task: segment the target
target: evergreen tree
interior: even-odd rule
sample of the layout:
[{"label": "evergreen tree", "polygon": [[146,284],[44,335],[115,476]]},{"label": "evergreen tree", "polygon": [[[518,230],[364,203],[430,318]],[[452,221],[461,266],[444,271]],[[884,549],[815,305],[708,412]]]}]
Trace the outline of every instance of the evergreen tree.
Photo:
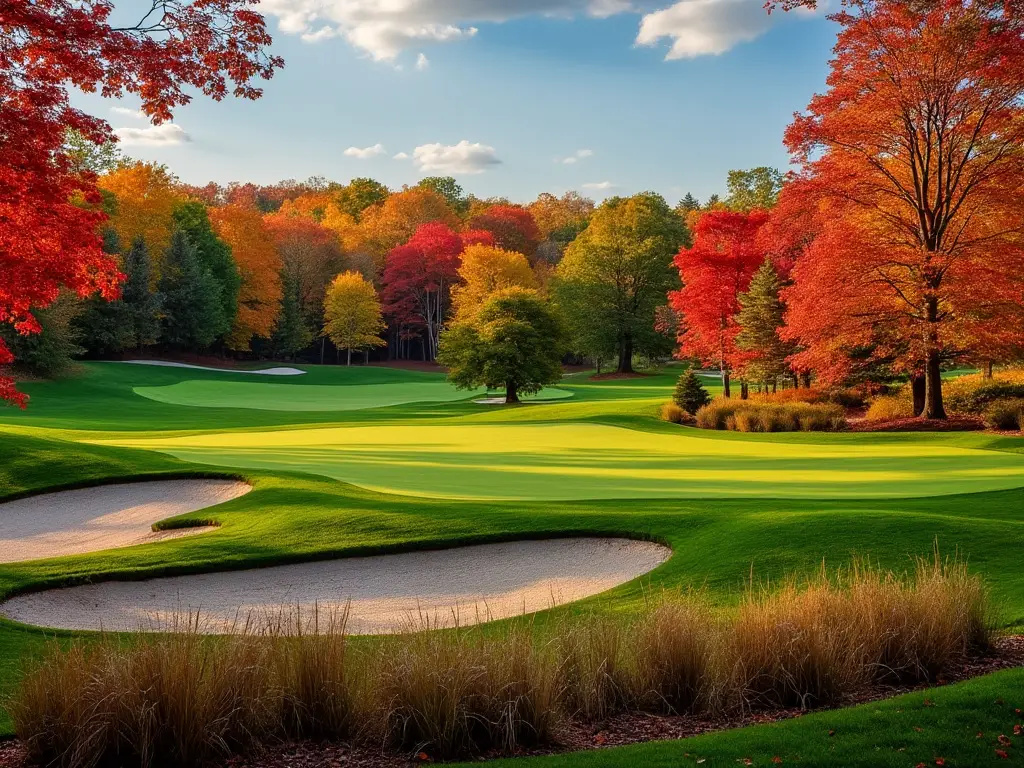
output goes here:
[{"label": "evergreen tree", "polygon": [[234,324],[238,309],[238,300],[241,284],[241,278],[229,246],[215,234],[210,222],[206,206],[200,201],[188,201],[177,206],[173,215],[177,227],[186,233],[197,254],[198,259],[217,284],[218,310],[211,323],[215,339],[228,333]]},{"label": "evergreen tree", "polygon": [[779,296],[783,284],[769,258],[761,266],[751,280],[747,292],[739,297],[741,309],[737,316],[737,321],[741,329],[736,338],[737,349],[755,353],[754,358],[745,365],[747,378],[755,382],[773,383],[790,372],[786,358],[795,351],[794,345],[781,339],[777,333],[784,323],[784,305]]},{"label": "evergreen tree", "polygon": [[697,410],[710,402],[710,397],[699,378],[691,368],[678,379],[672,398],[677,405],[691,415],[695,415]]},{"label": "evergreen tree", "polygon": [[181,348],[200,349],[208,347],[219,335],[223,314],[219,283],[200,261],[197,251],[184,231],[176,230],[173,234],[163,262],[163,273],[158,287],[163,298],[163,316],[160,341]]},{"label": "evergreen tree", "polygon": [[297,277],[286,272],[282,277],[283,296],[281,306],[270,340],[271,355],[278,358],[292,358],[311,343],[313,335],[303,318],[301,289]]},{"label": "evergreen tree", "polygon": [[[81,311],[73,321],[84,352],[93,355],[104,355],[116,353],[128,346],[130,339],[124,316],[124,304],[121,300],[108,301],[99,296],[92,296],[82,303]],[[120,252],[120,239],[114,228],[105,228],[102,233],[104,253],[115,255]]]},{"label": "evergreen tree", "polygon": [[124,306],[124,314],[129,346],[140,351],[147,345],[155,343],[160,333],[159,313],[161,306],[161,297],[153,293],[150,287],[152,268],[150,253],[143,238],[137,237],[125,257],[123,270],[126,276],[122,289],[121,302]]},{"label": "evergreen tree", "polygon": [[683,213],[687,213],[701,209],[700,208],[700,203],[689,191],[679,202],[676,206],[676,211]]},{"label": "evergreen tree", "polygon": [[43,378],[56,378],[67,373],[73,365],[72,358],[84,351],[78,342],[80,332],[75,321],[82,309],[81,302],[74,294],[63,291],[51,305],[43,309],[33,309],[31,313],[42,329],[39,333],[24,335],[17,332],[9,324],[0,324],[0,336],[14,355],[19,367]]}]

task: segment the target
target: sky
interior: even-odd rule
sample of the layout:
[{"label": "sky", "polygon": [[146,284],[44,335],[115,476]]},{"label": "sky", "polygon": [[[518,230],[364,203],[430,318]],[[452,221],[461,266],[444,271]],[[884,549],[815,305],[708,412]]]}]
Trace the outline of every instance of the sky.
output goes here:
[{"label": "sky", "polygon": [[[137,112],[138,100],[108,101],[94,95],[76,95],[76,103],[108,120],[122,138],[122,150],[133,158],[164,163],[185,182],[274,181],[318,175],[343,183],[356,176],[370,176],[396,189],[430,175],[453,175],[468,193],[527,201],[546,191],[559,194],[572,188],[596,199],[653,189],[673,203],[688,191],[703,200],[712,193],[724,194],[727,170],[767,165],[786,170],[789,160],[781,139],[786,125],[824,85],[837,27],[819,12],[765,13],[761,0],[458,0],[264,0],[259,6],[275,39],[271,50],[286,60],[257,101],[229,99],[216,103],[200,95],[176,111],[174,123],[153,127]],[[130,16],[133,0],[123,0],[117,12]]]}]

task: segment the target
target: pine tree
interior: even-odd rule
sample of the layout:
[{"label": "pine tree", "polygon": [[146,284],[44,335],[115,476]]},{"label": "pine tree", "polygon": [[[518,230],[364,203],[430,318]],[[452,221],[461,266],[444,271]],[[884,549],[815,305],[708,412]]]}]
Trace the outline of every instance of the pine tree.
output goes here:
[{"label": "pine tree", "polygon": [[697,375],[690,369],[678,379],[672,398],[677,405],[691,415],[695,415],[697,410],[710,402],[710,397]]},{"label": "pine tree", "polygon": [[689,191],[679,202],[676,206],[676,210],[683,213],[699,210],[700,208],[700,203]]},{"label": "pine tree", "polygon": [[[73,321],[84,352],[94,355],[105,355],[119,352],[130,344],[130,333],[125,321],[125,304],[120,300],[109,301],[97,295],[85,300],[82,305],[81,312]],[[101,234],[104,254],[116,255],[120,253],[120,239],[114,228],[105,228]]]},{"label": "pine tree", "polygon": [[123,270],[126,276],[122,289],[123,312],[128,340],[125,349],[129,346],[140,351],[147,345],[155,343],[160,333],[159,313],[161,304],[161,297],[153,293],[150,287],[152,264],[149,251],[144,240],[138,236],[125,256]]},{"label": "pine tree", "polygon": [[181,348],[200,349],[208,347],[218,336],[223,318],[223,312],[218,282],[200,261],[196,249],[185,232],[177,230],[173,234],[163,262],[163,273],[158,287],[163,297],[163,318],[160,341]]},{"label": "pine tree", "polygon": [[218,300],[216,315],[211,319],[211,329],[216,339],[231,331],[238,311],[238,300],[241,284],[241,278],[229,246],[214,233],[205,204],[198,201],[189,201],[179,205],[172,214],[177,227],[186,233],[196,252],[199,263],[204,266],[216,283]]},{"label": "pine tree", "polygon": [[298,280],[292,275],[285,273],[282,277],[283,296],[279,313],[270,340],[270,347],[273,357],[291,358],[311,343],[313,335],[303,318],[301,289]]},{"label": "pine tree", "polygon": [[755,353],[755,357],[745,365],[748,380],[764,383],[775,383],[780,378],[791,373],[786,358],[795,351],[794,345],[779,338],[778,331],[784,324],[784,305],[779,296],[782,283],[771,261],[766,259],[751,280],[747,292],[739,297],[741,308],[737,316],[737,321],[741,329],[736,338],[737,349]]}]

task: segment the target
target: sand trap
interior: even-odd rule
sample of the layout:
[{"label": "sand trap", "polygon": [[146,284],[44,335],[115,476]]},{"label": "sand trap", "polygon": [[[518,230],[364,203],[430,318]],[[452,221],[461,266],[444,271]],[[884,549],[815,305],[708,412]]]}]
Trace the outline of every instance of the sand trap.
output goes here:
[{"label": "sand trap", "polygon": [[275,367],[257,370],[247,370],[210,367],[170,361],[144,360],[125,360],[120,362],[131,364],[191,369],[227,373],[264,375],[277,376],[284,376],[305,375],[305,371],[291,367]]},{"label": "sand trap", "polygon": [[350,604],[348,630],[354,633],[386,633],[403,631],[423,615],[442,625],[450,625],[456,612],[462,625],[532,612],[601,592],[651,571],[670,556],[670,550],[658,544],[621,539],[578,538],[468,546],[443,550],[347,559],[130,582],[108,582],[18,596],[0,606],[2,615],[29,624],[68,629],[138,630],[168,628],[174,614],[200,610],[205,632],[225,632],[237,625],[238,617],[253,616],[257,621],[280,615],[283,605],[309,616],[317,607],[322,616]]},{"label": "sand trap", "polygon": [[233,480],[200,479],[156,481],[109,485],[37,495],[0,504],[0,562],[15,562],[85,553],[170,539],[211,530],[213,526],[206,526],[154,532],[150,526],[161,520],[213,506],[248,493],[252,489],[248,484]]}]

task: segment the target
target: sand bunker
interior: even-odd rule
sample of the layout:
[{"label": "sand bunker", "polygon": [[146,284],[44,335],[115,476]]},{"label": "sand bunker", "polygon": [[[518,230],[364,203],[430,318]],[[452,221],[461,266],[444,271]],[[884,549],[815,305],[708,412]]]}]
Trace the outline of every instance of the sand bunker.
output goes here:
[{"label": "sand bunker", "polygon": [[0,504],[0,562],[14,562],[78,554],[159,541],[212,530],[208,526],[154,532],[150,526],[161,520],[206,508],[239,497],[252,489],[248,484],[233,480],[200,479],[156,481],[109,485],[37,495]]},{"label": "sand bunker", "polygon": [[248,370],[210,367],[170,361],[146,360],[128,360],[119,362],[131,364],[191,369],[227,373],[247,374],[279,376],[305,375],[305,371],[291,367],[274,367],[257,370]]},{"label": "sand bunker", "polygon": [[259,624],[281,614],[283,607],[309,617],[318,609],[321,616],[349,608],[348,631],[355,633],[385,633],[402,631],[428,617],[433,625],[451,625],[456,614],[461,624],[520,615],[599,593],[650,571],[670,557],[670,550],[658,544],[622,539],[578,538],[469,546],[442,550],[347,559],[130,582],[108,582],[18,596],[0,606],[1,614],[25,623],[65,629],[152,630],[169,628],[175,615],[199,610],[205,632],[227,632],[248,615]]}]

